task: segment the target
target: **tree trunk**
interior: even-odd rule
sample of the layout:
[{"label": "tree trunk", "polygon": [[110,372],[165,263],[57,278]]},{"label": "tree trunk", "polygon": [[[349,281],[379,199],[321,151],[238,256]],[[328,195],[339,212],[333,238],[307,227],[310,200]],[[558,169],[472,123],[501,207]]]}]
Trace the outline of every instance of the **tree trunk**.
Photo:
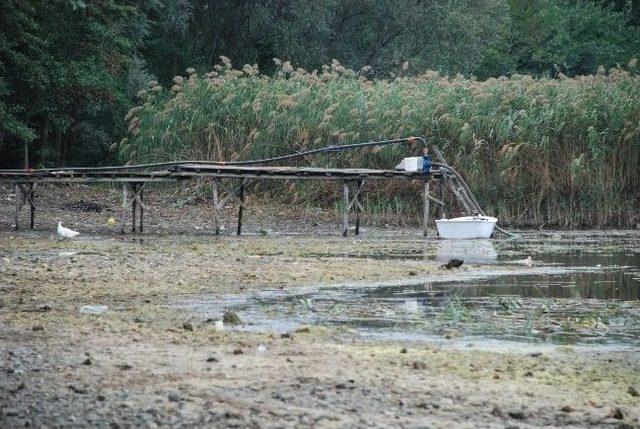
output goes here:
[{"label": "tree trunk", "polygon": [[24,143],[24,170],[29,169],[29,144],[26,140]]}]

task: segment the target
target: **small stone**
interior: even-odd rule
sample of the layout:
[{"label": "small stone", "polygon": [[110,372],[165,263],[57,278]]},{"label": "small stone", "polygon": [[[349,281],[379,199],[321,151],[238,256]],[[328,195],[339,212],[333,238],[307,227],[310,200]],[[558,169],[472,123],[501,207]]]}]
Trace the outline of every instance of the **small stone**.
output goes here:
[{"label": "small stone", "polygon": [[213,356],[209,356],[206,360],[206,362],[219,362],[219,359],[217,357]]},{"label": "small stone", "polygon": [[413,363],[413,369],[419,370],[423,370],[427,368],[427,366],[425,362],[419,361],[417,361]]},{"label": "small stone", "polygon": [[514,419],[523,420],[526,418],[525,413],[521,410],[510,410],[508,413],[509,416]]},{"label": "small stone", "polygon": [[17,409],[13,408],[6,408],[4,411],[4,415],[10,417],[14,417],[19,415],[19,413]]},{"label": "small stone", "polygon": [[347,387],[345,383],[339,383],[334,386],[334,388],[339,390],[346,389]]},{"label": "small stone", "polygon": [[503,413],[501,409],[497,406],[494,406],[494,407],[491,412],[492,415],[498,417],[503,417]]},{"label": "small stone", "polygon": [[85,365],[89,366],[93,364],[93,362],[91,358],[89,358],[85,359],[82,363],[84,365]]},{"label": "small stone", "polygon": [[528,354],[530,355],[528,356],[533,357],[538,357],[542,355],[544,353],[540,352],[533,352]]},{"label": "small stone", "polygon": [[533,377],[534,375],[531,371],[527,371],[524,375],[524,377]]},{"label": "small stone", "polygon": [[225,311],[223,315],[223,323],[231,325],[237,325],[242,323],[241,319],[240,318],[237,314],[237,313],[230,311]]},{"label": "small stone", "polygon": [[620,408],[615,408],[615,409],[611,411],[610,416],[611,417],[618,420],[623,420],[625,416],[623,410]]},{"label": "small stone", "polygon": [[34,325],[32,328],[33,331],[43,331],[44,329],[43,325]]},{"label": "small stone", "polygon": [[575,409],[573,407],[566,405],[560,408],[562,409],[559,409],[563,412],[569,413],[575,411]]},{"label": "small stone", "polygon": [[39,310],[45,312],[45,311],[49,311],[53,308],[48,304],[44,304],[39,307]]},{"label": "small stone", "polygon": [[87,394],[88,392],[88,390],[86,388],[80,387],[73,385],[68,385],[69,389],[75,393],[80,394]]},{"label": "small stone", "polygon": [[292,337],[291,333],[284,333],[280,335],[280,338],[283,339],[291,339]]},{"label": "small stone", "polygon": [[97,402],[98,401],[102,401],[101,402],[106,400],[106,397],[104,395],[100,394],[99,393],[96,397]]},{"label": "small stone", "polygon": [[400,351],[400,353],[405,354],[407,353],[407,349],[403,347]]},{"label": "small stone", "polygon": [[640,396],[640,394],[635,386],[629,384],[627,392],[631,395],[631,396],[636,397]]},{"label": "small stone", "polygon": [[133,368],[130,364],[126,363],[121,363],[123,364],[119,364],[115,366],[121,370],[129,370]]},{"label": "small stone", "polygon": [[25,389],[26,386],[24,382],[21,382],[16,388],[12,390],[10,390],[10,393],[16,393],[20,391]]},{"label": "small stone", "polygon": [[183,325],[183,329],[189,331],[194,331],[194,327],[192,323],[190,322],[184,322]]},{"label": "small stone", "polygon": [[239,355],[244,354],[244,351],[241,349],[234,349],[233,352],[234,355]]},{"label": "small stone", "polygon": [[168,395],[168,400],[172,402],[179,402],[181,398],[177,392],[170,392]]}]

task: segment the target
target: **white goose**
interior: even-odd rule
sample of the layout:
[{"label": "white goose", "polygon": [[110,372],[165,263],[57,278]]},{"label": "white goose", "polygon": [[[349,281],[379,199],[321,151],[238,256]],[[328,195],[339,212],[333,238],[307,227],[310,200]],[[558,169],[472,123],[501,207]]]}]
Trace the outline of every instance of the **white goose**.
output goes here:
[{"label": "white goose", "polygon": [[64,227],[62,226],[61,221],[58,221],[57,228],[57,234],[59,238],[64,239],[70,239],[78,236],[80,233]]}]

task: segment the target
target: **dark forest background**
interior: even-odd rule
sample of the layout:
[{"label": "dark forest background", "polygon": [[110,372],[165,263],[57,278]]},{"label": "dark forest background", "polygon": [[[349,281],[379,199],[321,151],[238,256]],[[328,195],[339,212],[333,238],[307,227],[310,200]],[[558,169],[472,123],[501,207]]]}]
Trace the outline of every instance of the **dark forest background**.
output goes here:
[{"label": "dark forest background", "polygon": [[207,72],[224,54],[236,64],[255,64],[266,74],[274,70],[274,56],[310,70],[336,59],[353,69],[371,65],[375,77],[384,78],[407,62],[415,74],[430,69],[451,75],[459,73],[481,79],[517,73],[539,76],[594,74],[599,66],[611,67],[626,63],[640,51],[640,6],[637,1],[501,0],[126,0],[1,0],[0,5],[0,167],[22,167],[26,159],[30,167],[109,164],[116,161],[109,147],[125,135],[124,115],[134,103],[135,94],[153,79],[165,84],[188,67]]}]

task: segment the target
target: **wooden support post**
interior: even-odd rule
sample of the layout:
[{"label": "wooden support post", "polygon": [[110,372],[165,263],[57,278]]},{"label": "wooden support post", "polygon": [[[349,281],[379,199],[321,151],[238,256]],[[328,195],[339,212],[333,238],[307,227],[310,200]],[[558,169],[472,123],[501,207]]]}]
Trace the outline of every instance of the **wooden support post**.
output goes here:
[{"label": "wooden support post", "polygon": [[343,212],[343,234],[342,232],[343,237],[347,237],[348,233],[349,223],[349,189],[348,182],[343,182],[343,205],[344,203]]},{"label": "wooden support post", "polygon": [[34,193],[35,184],[30,182],[29,186],[29,193],[30,215],[30,227],[31,229],[35,229],[35,212]]},{"label": "wooden support post", "polygon": [[135,234],[136,232],[136,225],[137,203],[137,184],[135,183],[131,183],[132,191],[133,198],[132,199],[131,209],[132,217],[132,221],[131,232]]},{"label": "wooden support post", "polygon": [[140,233],[143,233],[144,227],[143,219],[144,211],[144,188],[145,184],[143,183],[141,186],[138,199],[139,199],[140,206],[139,213],[140,211],[139,228]]},{"label": "wooden support post", "polygon": [[219,206],[218,197],[219,179],[215,178],[211,181],[212,186],[213,198],[214,213],[214,217],[215,235],[219,235],[220,231],[219,218]]},{"label": "wooden support post", "polygon": [[359,200],[359,197],[361,193],[362,188],[364,184],[364,180],[357,181],[358,182],[354,198],[356,216],[355,227],[355,235],[359,235],[360,229],[360,214],[362,211],[362,206]]},{"label": "wooden support post", "polygon": [[425,237],[428,235],[428,226],[429,216],[430,202],[429,198],[430,182],[428,178],[425,182],[424,186],[423,205],[424,203],[423,212],[423,233]]},{"label": "wooden support post", "polygon": [[22,206],[21,201],[22,196],[21,192],[20,185],[16,184],[15,187],[16,198],[15,219],[15,229],[19,231],[19,213],[21,209]]},{"label": "wooden support post", "polygon": [[125,234],[126,223],[127,211],[127,199],[128,187],[128,183],[124,182],[122,187],[123,191],[122,211],[121,216],[121,234]]},{"label": "wooden support post", "polygon": [[[438,180],[438,189],[439,197],[442,202],[444,202],[445,190],[443,179]],[[441,219],[445,219],[446,217],[446,213],[444,204],[439,204],[439,218]]]},{"label": "wooden support post", "polygon": [[241,235],[243,210],[245,198],[244,197],[244,188],[245,184],[244,180],[242,180],[242,184],[240,185],[239,194],[239,207],[238,214],[237,235],[239,236]]}]

